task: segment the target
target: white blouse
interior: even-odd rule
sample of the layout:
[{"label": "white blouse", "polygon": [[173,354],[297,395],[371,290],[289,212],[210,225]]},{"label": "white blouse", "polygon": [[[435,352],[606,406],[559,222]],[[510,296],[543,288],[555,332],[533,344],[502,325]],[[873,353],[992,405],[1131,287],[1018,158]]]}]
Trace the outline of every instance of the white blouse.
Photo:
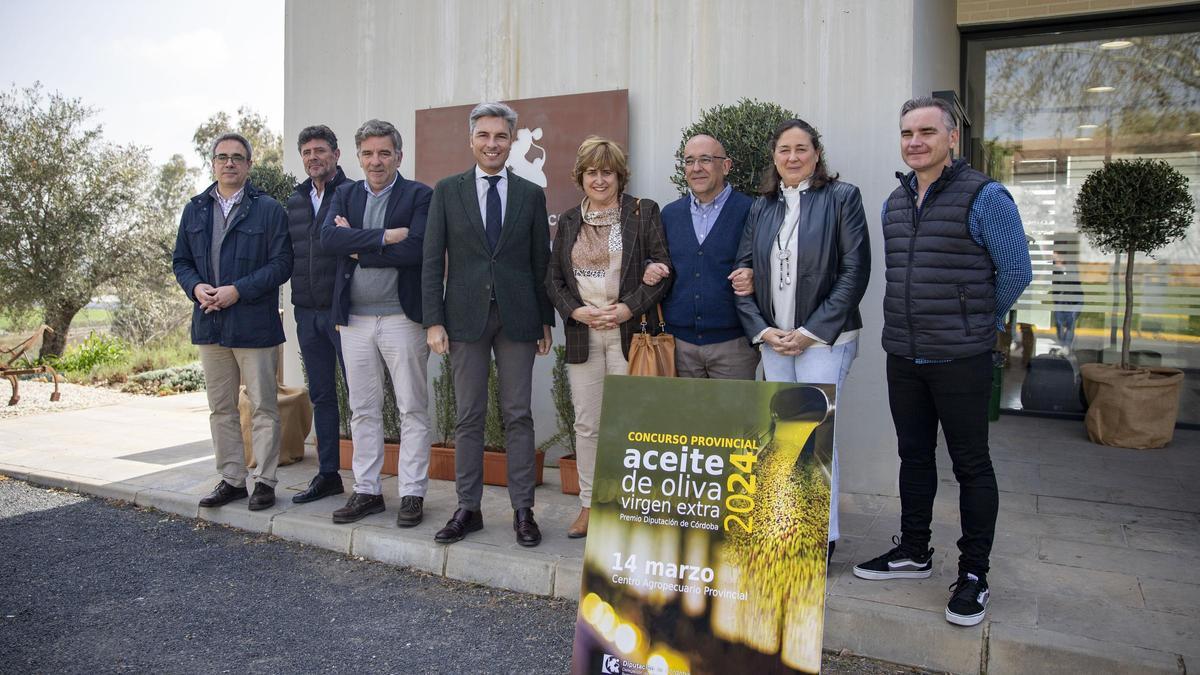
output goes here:
[{"label": "white blouse", "polygon": [[[797,239],[800,222],[800,197],[810,188],[810,181],[806,180],[794,187],[779,185],[786,204],[785,216],[773,243],[770,260],[770,294],[776,328],[787,331],[795,329],[795,291],[798,280],[798,254]],[[834,344],[839,345],[858,339],[858,329],[841,332]],[[818,342],[815,346],[830,346],[821,339],[800,326],[800,333]],[[756,341],[762,341],[761,332]],[[787,257],[783,255],[784,251],[788,252]],[[780,283],[781,277],[785,283]]]}]

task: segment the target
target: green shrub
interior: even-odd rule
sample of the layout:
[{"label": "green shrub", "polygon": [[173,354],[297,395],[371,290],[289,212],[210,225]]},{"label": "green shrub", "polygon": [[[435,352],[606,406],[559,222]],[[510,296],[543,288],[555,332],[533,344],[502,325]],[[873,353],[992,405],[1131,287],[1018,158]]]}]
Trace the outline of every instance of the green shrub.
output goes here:
[{"label": "green shrub", "polygon": [[199,363],[191,363],[186,365],[143,372],[130,376],[123,390],[132,393],[181,393],[205,390],[205,379],[202,367]]},{"label": "green shrub", "polygon": [[498,375],[495,361],[491,360],[489,368],[487,387],[488,399],[484,430],[484,446],[495,450],[503,450],[506,444],[503,419],[501,413]]},{"label": "green shrub", "polygon": [[771,164],[772,158],[767,143],[776,126],[785,120],[797,117],[794,113],[776,104],[743,98],[733,105],[718,105],[702,112],[698,121],[683,129],[681,142],[676,152],[677,170],[671,180],[682,194],[686,194],[687,186],[683,168],[684,148],[688,139],[698,134],[707,134],[719,140],[724,146],[727,155],[732,161],[732,168],[727,179],[734,189],[749,195],[758,195],[758,181],[762,171]]},{"label": "green shrub", "polygon": [[129,355],[129,349],[127,343],[117,337],[105,334],[99,334],[93,331],[82,342],[67,349],[62,356],[49,359],[50,365],[59,370],[78,375],[89,375],[95,367],[120,363]]},{"label": "green shrub", "polygon": [[296,178],[276,165],[257,160],[249,172],[248,180],[253,186],[271,196],[284,205],[293,191],[297,183]]},{"label": "green shrub", "polygon": [[573,455],[576,451],[576,437],[574,429],[575,416],[566,360],[566,346],[559,345],[554,347],[555,357],[555,363],[552,373],[552,398],[556,409],[557,429],[555,436],[548,440],[545,445],[549,446],[560,442]]},{"label": "green shrub", "polygon": [[448,354],[440,357],[439,372],[433,382],[435,418],[435,429],[436,435],[442,445],[447,445],[454,440],[454,435],[457,419],[457,413],[452,371]]}]

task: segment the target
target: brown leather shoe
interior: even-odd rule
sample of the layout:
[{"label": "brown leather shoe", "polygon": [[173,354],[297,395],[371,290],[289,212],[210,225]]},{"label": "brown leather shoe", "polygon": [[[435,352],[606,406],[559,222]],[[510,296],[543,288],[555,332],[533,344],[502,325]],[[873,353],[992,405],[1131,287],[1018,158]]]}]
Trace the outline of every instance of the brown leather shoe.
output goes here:
[{"label": "brown leather shoe", "polygon": [[355,522],[367,516],[385,511],[385,504],[382,496],[354,492],[345,505],[332,513],[332,522],[340,524]]},{"label": "brown leather shoe", "polygon": [[540,530],[534,518],[532,508],[524,507],[517,509],[514,513],[514,523],[513,527],[516,534],[516,539],[517,543],[523,546],[530,547],[537,546],[541,540],[541,535]]},{"label": "brown leather shoe", "polygon": [[446,544],[452,543],[462,540],[468,533],[481,530],[483,526],[481,511],[472,511],[459,508],[444,527],[435,534],[435,542]]},{"label": "brown leather shoe", "polygon": [[582,538],[587,536],[590,511],[590,507],[582,507],[579,514],[567,531],[568,538]]}]

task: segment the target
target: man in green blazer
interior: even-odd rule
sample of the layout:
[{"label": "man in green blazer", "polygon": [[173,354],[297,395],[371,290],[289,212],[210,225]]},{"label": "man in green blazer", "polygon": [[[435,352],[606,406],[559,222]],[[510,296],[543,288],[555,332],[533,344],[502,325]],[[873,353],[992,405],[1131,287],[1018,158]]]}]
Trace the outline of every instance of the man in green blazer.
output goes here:
[{"label": "man in green blazer", "polygon": [[506,165],[516,129],[517,113],[502,103],[480,103],[469,116],[470,143],[477,165],[464,173],[441,180],[434,189],[424,238],[422,278],[422,310],[429,348],[437,354],[450,354],[457,403],[456,454],[457,509],[447,525],[434,536],[439,543],[452,543],[481,528],[482,466],[489,363],[494,352],[499,379],[501,412],[505,429],[509,491],[517,543],[535,547],[542,538],[533,514],[536,469],[531,399],[534,356],[549,353],[554,313],[544,285],[549,255],[549,232],[545,195],[540,187],[514,174]]}]

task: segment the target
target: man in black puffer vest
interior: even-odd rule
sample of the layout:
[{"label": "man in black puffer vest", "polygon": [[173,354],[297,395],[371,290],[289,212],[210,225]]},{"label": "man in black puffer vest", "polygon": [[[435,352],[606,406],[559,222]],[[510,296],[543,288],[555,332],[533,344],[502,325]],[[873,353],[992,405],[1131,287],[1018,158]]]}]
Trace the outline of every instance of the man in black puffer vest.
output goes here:
[{"label": "man in black puffer vest", "polygon": [[913,172],[897,175],[901,183],[884,204],[882,216],[886,266],[883,343],[886,352],[889,398],[900,458],[901,535],[891,551],[854,567],[854,575],[866,579],[927,578],[933,573],[930,524],[938,480],[935,459],[939,422],[943,430],[960,492],[961,537],[957,579],[944,614],[950,623],[971,626],[983,620],[990,595],[987,578],[998,507],[998,489],[988,447],[988,407],[997,330],[1003,330],[1003,318],[1033,276],[1023,226],[1014,200],[1002,186],[960,160],[951,161],[951,149],[957,145],[959,133],[952,109],[943,100],[926,97],[910,100],[901,107],[901,155]]},{"label": "man in black puffer vest", "polygon": [[299,134],[298,146],[308,178],[297,186],[287,202],[288,223],[294,252],[294,266],[291,281],[291,294],[297,326],[297,334],[314,414],[319,462],[319,472],[306,489],[292,497],[294,503],[304,503],[345,492],[339,471],[339,412],[336,391],[336,368],[340,367],[341,354],[339,337],[330,314],[338,257],[325,254],[320,244],[320,228],[338,186],[347,180],[338,163],[340,152],[334,132],[326,125],[305,127]]}]

